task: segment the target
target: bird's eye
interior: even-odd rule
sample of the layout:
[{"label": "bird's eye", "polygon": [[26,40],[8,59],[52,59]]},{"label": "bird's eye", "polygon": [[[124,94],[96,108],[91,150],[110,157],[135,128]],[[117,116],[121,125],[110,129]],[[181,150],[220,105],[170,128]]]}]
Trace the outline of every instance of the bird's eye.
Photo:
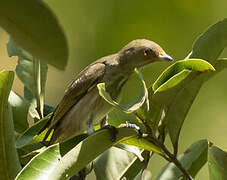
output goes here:
[{"label": "bird's eye", "polygon": [[147,49],[143,51],[143,55],[146,56],[148,56],[152,54],[152,50],[151,49]]}]

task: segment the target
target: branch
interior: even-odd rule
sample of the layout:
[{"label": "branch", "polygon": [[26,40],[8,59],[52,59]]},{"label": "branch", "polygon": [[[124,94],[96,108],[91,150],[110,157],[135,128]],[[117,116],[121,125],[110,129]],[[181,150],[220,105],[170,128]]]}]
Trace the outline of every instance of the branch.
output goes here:
[{"label": "branch", "polygon": [[175,164],[175,166],[177,166],[180,170],[187,180],[193,180],[193,179],[186,169],[182,166],[182,165],[178,160],[174,154],[170,153],[170,152],[163,143],[160,143],[157,139],[153,137],[148,137],[150,138],[150,142],[151,141],[157,145],[157,146],[161,148],[168,157],[163,156],[166,160]]}]

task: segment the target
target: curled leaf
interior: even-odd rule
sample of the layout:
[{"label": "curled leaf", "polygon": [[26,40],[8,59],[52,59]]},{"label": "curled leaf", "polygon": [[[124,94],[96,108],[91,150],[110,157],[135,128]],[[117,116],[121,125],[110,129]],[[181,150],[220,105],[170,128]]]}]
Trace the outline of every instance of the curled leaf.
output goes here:
[{"label": "curled leaf", "polygon": [[[110,95],[106,90],[105,85],[105,83],[100,83],[97,85],[99,92],[100,96],[104,99],[110,104],[119,109],[127,113],[131,113],[139,109],[144,103],[144,102],[149,103],[148,98],[148,90],[147,90],[145,82],[142,75],[140,71],[135,68],[135,72],[138,76],[141,81],[143,86],[142,85],[143,90],[142,93],[136,101],[130,104],[126,105],[122,105],[112,99]],[[149,107],[149,105],[146,106]]]},{"label": "curled leaf", "polygon": [[[166,69],[163,72],[154,83],[152,89],[153,87],[154,92],[160,91],[160,89],[163,90],[167,89],[176,85],[184,79],[186,78],[189,73],[190,72],[195,71],[200,72],[211,71],[215,71],[214,67],[211,64],[204,60],[200,59],[185,59],[187,60],[182,60],[178,61],[170,66]],[[165,85],[168,87],[163,87]],[[167,81],[171,81],[171,83],[169,82]]]}]

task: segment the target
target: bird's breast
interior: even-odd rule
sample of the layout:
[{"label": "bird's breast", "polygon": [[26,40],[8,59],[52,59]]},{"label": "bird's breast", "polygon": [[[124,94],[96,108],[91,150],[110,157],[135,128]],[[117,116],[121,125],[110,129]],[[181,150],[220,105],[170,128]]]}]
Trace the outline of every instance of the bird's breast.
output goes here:
[{"label": "bird's breast", "polygon": [[80,99],[78,103],[73,106],[69,111],[63,118],[61,122],[65,125],[61,127],[64,132],[64,137],[62,137],[63,139],[67,139],[72,137],[81,133],[87,129],[87,122],[91,120],[92,120],[92,124],[96,124],[108,113],[109,113],[112,108],[112,106],[108,103],[99,95],[97,87],[95,87],[89,91],[84,97]]}]

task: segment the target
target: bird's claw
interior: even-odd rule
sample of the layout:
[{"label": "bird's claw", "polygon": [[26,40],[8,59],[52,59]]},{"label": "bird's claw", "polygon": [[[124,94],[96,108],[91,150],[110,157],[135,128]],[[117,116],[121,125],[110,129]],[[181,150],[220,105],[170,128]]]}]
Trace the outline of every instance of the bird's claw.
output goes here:
[{"label": "bird's claw", "polygon": [[110,131],[112,136],[111,141],[114,142],[116,141],[116,136],[118,132],[116,127],[115,127],[111,125],[105,125],[99,130],[105,129],[109,129],[109,131]]},{"label": "bird's claw", "polygon": [[139,138],[142,138],[143,137],[143,133],[140,128],[140,127],[135,124],[130,123],[126,122],[127,123],[120,127],[121,128],[130,128],[134,129],[138,132]]}]

